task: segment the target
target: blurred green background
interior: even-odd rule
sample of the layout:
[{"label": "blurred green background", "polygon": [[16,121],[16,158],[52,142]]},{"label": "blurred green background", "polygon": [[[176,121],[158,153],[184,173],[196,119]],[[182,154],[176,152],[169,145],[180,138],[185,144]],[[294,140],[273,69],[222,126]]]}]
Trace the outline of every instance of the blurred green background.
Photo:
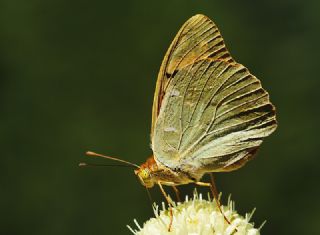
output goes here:
[{"label": "blurred green background", "polygon": [[[0,181],[1,234],[131,234],[125,225],[132,224],[135,217],[141,224],[153,214],[145,189],[140,184],[130,168],[104,168],[100,167],[81,169],[77,166],[80,161],[110,163],[101,159],[87,159],[84,155],[85,150],[92,150],[125,159],[140,164],[150,155],[149,140],[152,101],[156,78],[164,54],[179,28],[188,18],[197,13],[205,14],[215,21],[223,35],[228,48],[236,60],[245,65],[262,81],[277,109],[279,125],[277,131],[264,142],[256,159],[238,171],[216,174],[218,188],[223,192],[223,201],[230,193],[236,202],[236,208],[243,214],[257,207],[253,220],[258,225],[267,220],[261,234],[319,234],[320,207],[319,164],[319,101],[320,2],[315,0],[254,1],[174,0],[150,1],[72,1],[52,0],[42,1],[2,0],[0,4],[0,115],[1,147]],[[151,190],[153,199],[158,202],[165,200],[156,188]],[[191,194],[193,186],[185,186],[181,189],[187,194]]]}]

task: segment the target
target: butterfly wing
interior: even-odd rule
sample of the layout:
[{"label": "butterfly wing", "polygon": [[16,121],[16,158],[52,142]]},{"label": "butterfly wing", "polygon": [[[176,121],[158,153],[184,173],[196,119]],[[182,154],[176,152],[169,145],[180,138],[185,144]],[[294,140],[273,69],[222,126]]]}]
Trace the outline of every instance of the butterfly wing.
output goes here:
[{"label": "butterfly wing", "polygon": [[[159,76],[162,72],[163,78],[158,78],[157,90],[163,94],[157,105],[158,111],[154,124],[154,133],[152,137],[152,146],[156,160],[171,168],[177,168],[188,172],[201,171],[205,172],[212,171],[222,171],[231,170],[246,162],[254,154],[261,143],[263,138],[271,134],[276,128],[275,110],[269,99],[268,93],[262,88],[259,80],[255,77],[243,66],[233,61],[224,46],[221,36],[209,36],[205,38],[221,38],[219,44],[224,49],[209,49],[216,46],[208,47],[206,41],[195,36],[184,36],[188,34],[196,35],[189,30],[195,30],[199,27],[193,27],[187,30],[189,22],[194,22],[192,17],[180,30],[169,50],[162,65]],[[223,55],[217,57],[214,51],[223,51]],[[192,50],[203,44],[206,49]],[[207,17],[199,16],[207,21]],[[218,32],[216,28],[213,32]],[[180,52],[175,52],[174,48]]]},{"label": "butterfly wing", "polygon": [[155,92],[152,111],[152,116],[151,139],[152,139],[156,121],[159,114],[163,99],[166,93],[168,85],[171,83],[176,72],[195,62],[206,58],[217,59],[224,59],[225,61],[234,62],[225,46],[223,39],[216,25],[206,16],[199,14],[192,17],[182,26],[170,46],[165,56],[159,71]]}]

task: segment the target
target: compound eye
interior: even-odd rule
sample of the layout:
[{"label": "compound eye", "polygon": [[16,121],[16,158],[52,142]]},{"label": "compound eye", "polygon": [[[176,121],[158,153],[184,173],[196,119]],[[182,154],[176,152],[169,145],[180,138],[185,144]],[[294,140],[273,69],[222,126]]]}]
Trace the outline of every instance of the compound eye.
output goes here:
[{"label": "compound eye", "polygon": [[142,178],[145,179],[149,177],[149,170],[148,169],[144,169],[142,172]]}]

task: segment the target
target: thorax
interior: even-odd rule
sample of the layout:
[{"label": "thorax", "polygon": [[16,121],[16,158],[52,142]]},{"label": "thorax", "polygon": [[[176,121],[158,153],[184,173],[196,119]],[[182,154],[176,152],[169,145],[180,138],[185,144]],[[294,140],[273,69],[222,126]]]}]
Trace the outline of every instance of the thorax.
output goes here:
[{"label": "thorax", "polygon": [[167,167],[164,165],[158,162],[157,163],[152,155],[151,157],[149,157],[145,163],[140,166],[140,169],[137,170],[136,173],[139,177],[142,184],[148,188],[153,187],[154,184],[160,183],[164,185],[168,185],[170,186],[186,184],[190,183],[195,181],[188,173]]}]

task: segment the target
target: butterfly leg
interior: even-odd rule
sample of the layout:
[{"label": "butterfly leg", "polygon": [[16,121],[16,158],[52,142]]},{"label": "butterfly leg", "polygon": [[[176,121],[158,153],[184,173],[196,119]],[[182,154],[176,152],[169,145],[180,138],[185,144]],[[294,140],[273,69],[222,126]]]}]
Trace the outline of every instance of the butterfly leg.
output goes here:
[{"label": "butterfly leg", "polygon": [[158,183],[159,187],[162,193],[166,199],[168,203],[170,215],[170,221],[168,229],[168,232],[172,231],[171,230],[172,225],[173,221],[173,215],[172,206],[172,202],[171,198],[167,195],[163,188],[161,183],[159,181]]},{"label": "butterfly leg", "polygon": [[172,186],[173,189],[176,195],[177,200],[180,202],[181,202],[180,193],[177,187],[176,186]]},{"label": "butterfly leg", "polygon": [[[231,224],[229,220],[226,217],[222,211],[220,201],[219,195],[215,182],[214,177],[212,173],[208,174],[210,175],[211,185],[211,190],[214,196],[216,202],[218,206],[219,210],[224,217],[224,218],[228,224]],[[236,231],[238,230],[236,229],[235,229]]]},{"label": "butterfly leg", "polygon": [[211,191],[213,195],[219,210],[223,216],[225,220],[228,224],[232,224],[231,223],[225,215],[222,210],[221,207],[218,194],[214,181],[213,176],[211,178],[212,183],[199,182],[195,182],[195,184],[201,186],[210,187]]},{"label": "butterfly leg", "polygon": [[152,207],[153,202],[149,189],[146,187],[145,187],[147,194],[151,205]]}]

